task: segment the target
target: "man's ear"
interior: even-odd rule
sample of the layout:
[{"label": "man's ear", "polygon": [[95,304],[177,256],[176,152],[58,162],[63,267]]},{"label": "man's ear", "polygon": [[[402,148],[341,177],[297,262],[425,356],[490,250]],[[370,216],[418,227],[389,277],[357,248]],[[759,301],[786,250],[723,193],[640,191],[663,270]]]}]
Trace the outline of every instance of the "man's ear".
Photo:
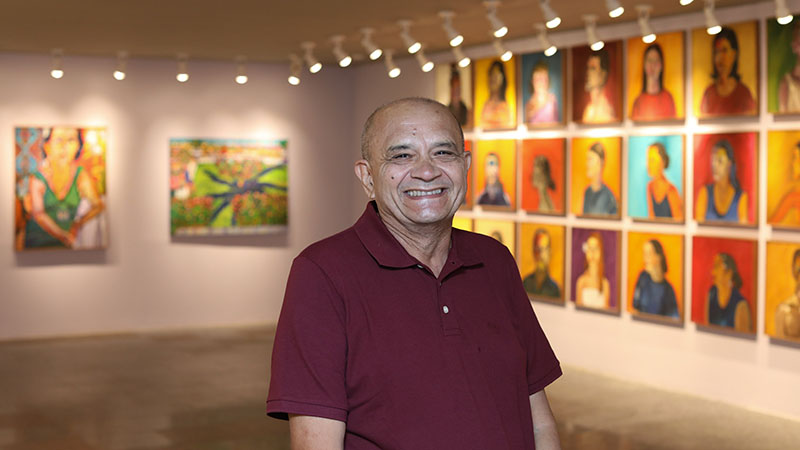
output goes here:
[{"label": "man's ear", "polygon": [[374,199],[375,197],[374,187],[373,180],[371,172],[371,168],[368,161],[363,159],[356,161],[354,169],[356,177],[359,179],[365,192],[370,199]]},{"label": "man's ear", "polygon": [[472,153],[469,151],[464,151],[465,160],[466,164],[465,163],[467,172],[470,169],[471,165],[472,157]]}]

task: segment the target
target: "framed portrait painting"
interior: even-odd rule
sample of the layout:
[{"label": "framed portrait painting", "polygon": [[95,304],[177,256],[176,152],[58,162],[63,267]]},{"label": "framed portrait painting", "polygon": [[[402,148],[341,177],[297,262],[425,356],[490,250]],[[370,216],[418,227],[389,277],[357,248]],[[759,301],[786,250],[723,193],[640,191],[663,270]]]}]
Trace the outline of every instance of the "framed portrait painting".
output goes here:
[{"label": "framed portrait painting", "polygon": [[684,137],[680,135],[668,135],[664,136],[629,136],[627,156],[628,160],[627,171],[628,180],[627,191],[627,201],[628,215],[635,220],[683,223],[684,216]]},{"label": "framed portrait painting", "polygon": [[793,21],[786,25],[780,25],[776,19],[767,19],[767,109],[769,113],[784,114],[800,114],[800,26],[798,21]]},{"label": "framed portrait painting", "polygon": [[474,232],[490,236],[506,246],[513,256],[515,253],[515,225],[513,221],[504,220],[482,219],[475,219],[473,222],[474,228]]},{"label": "framed portrait painting", "polygon": [[544,127],[558,125],[564,123],[565,76],[563,52],[557,52],[549,57],[542,52],[525,54],[521,56],[521,81],[523,121],[528,127]]},{"label": "framed portrait painting", "polygon": [[800,243],[776,242],[767,242],[766,255],[766,283],[765,316],[765,333],[774,338],[800,343]]},{"label": "framed portrait painting", "polygon": [[562,138],[554,139],[527,139],[522,141],[522,161],[521,208],[530,213],[553,215],[565,215],[565,173],[566,165],[565,154],[566,140]]},{"label": "framed portrait painting", "polygon": [[749,240],[697,236],[693,237],[692,265],[692,321],[700,325],[719,328],[741,333],[754,334],[756,329],[756,313],[757,273],[756,269],[757,251],[757,242]]},{"label": "framed portrait painting", "polygon": [[471,129],[473,117],[472,80],[471,67],[462,68],[455,63],[449,64],[440,64],[435,67],[435,99],[449,108],[464,130]]},{"label": "framed portrait painting", "polygon": [[670,234],[630,232],[628,236],[627,295],[626,307],[628,312],[635,316],[682,324],[684,315],[684,240],[682,235]]},{"label": "framed portrait painting", "polygon": [[800,229],[800,131],[769,131],[768,136],[767,173],[767,221],[774,227],[792,229]]},{"label": "framed portrait painting", "polygon": [[576,138],[572,139],[571,184],[571,212],[580,217],[587,217],[616,219],[620,217],[621,193],[621,137],[607,137],[605,138]]},{"label": "framed portrait painting", "polygon": [[754,21],[723,26],[721,31],[715,35],[708,35],[705,28],[692,30],[692,82],[693,112],[699,118],[710,118],[728,116],[753,116],[757,114],[758,106],[758,55],[757,51],[758,33],[758,23]]},{"label": "framed portrait painting", "polygon": [[620,231],[577,228],[572,228],[571,268],[571,288],[572,300],[581,308],[617,313],[620,311],[620,263],[622,259],[620,253]]},{"label": "framed portrait painting", "polygon": [[694,136],[694,182],[693,191],[695,220],[701,224],[752,226],[756,225],[757,215],[758,187],[758,169],[757,132],[747,133],[699,134]]},{"label": "framed portrait painting", "polygon": [[598,51],[593,51],[589,46],[575,47],[571,49],[572,72],[573,76],[572,85],[572,113],[574,122],[586,124],[605,124],[622,122],[622,41],[605,42],[605,47]]},{"label": "framed portrait painting", "polygon": [[684,32],[659,34],[654,42],[645,45],[639,37],[632,38],[627,41],[627,104],[628,117],[635,122],[647,122],[681,120],[685,118],[684,69]]},{"label": "framed portrait painting", "polygon": [[15,127],[15,195],[14,246],[17,251],[36,249],[61,249],[84,250],[106,248],[108,239],[106,208],[106,153],[108,144],[106,128],[102,127],[53,126],[49,127]]},{"label": "framed portrait painting", "polygon": [[524,288],[531,299],[560,303],[564,302],[565,258],[565,226],[530,223],[520,223],[519,228],[519,247],[516,258],[519,266]]},{"label": "framed portrait painting", "polygon": [[504,62],[498,58],[490,58],[474,61],[474,121],[475,127],[485,130],[492,130],[515,129],[517,124],[516,73],[516,58],[512,57],[509,61]]},{"label": "framed portrait painting", "polygon": [[[467,175],[467,188],[464,201],[460,209],[471,209],[473,206],[473,189],[474,181],[473,176],[474,172],[473,168],[474,164],[474,159],[475,155],[473,153],[472,157],[473,161],[468,170]],[[465,140],[464,145],[464,151],[472,153],[474,147],[473,142],[469,140]]]},{"label": "framed portrait painting", "polygon": [[474,168],[475,182],[473,189],[475,204],[489,209],[512,210],[516,204],[516,140],[482,140],[477,142],[475,151],[472,158],[472,167]]}]

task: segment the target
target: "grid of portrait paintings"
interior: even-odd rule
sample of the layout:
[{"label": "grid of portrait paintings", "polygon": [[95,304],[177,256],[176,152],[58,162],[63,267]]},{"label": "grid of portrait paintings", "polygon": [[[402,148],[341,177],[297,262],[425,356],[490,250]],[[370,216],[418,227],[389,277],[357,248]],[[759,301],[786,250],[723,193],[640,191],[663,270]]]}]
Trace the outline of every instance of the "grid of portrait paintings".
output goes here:
[{"label": "grid of portrait paintings", "polygon": [[[561,49],[549,58],[542,53],[521,54],[506,62],[491,58],[475,61],[471,70],[448,66],[437,68],[437,99],[460,113],[472,155],[469,195],[453,226],[490,235],[507,246],[517,260],[523,284],[531,299],[619,315],[623,310],[638,320],[683,327],[686,317],[702,330],[751,337],[760,329],[772,338],[800,343],[800,128],[788,120],[771,121],[779,126],[765,126],[758,113],[762,100],[768,113],[786,119],[800,112],[800,25],[793,23],[784,27],[771,20],[727,25],[714,37],[702,29],[661,34],[649,45],[638,38],[608,43],[598,52],[585,47]],[[759,99],[759,26],[767,26],[766,99]]]}]

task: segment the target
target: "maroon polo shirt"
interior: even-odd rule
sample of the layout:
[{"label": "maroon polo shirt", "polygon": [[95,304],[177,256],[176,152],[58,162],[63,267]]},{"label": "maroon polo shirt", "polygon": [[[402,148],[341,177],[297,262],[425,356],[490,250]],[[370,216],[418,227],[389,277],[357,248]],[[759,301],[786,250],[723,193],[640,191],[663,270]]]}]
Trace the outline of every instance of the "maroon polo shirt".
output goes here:
[{"label": "maroon polo shirt", "polygon": [[345,449],[482,449],[534,449],[534,442],[529,395],[539,391],[560,376],[561,368],[532,310],[513,258],[503,245],[486,236],[454,229],[448,259],[438,277],[406,252],[381,221],[373,201],[353,227],[307,247],[293,262],[275,337],[267,411],[270,416],[285,419],[290,414],[318,416],[346,422]]}]

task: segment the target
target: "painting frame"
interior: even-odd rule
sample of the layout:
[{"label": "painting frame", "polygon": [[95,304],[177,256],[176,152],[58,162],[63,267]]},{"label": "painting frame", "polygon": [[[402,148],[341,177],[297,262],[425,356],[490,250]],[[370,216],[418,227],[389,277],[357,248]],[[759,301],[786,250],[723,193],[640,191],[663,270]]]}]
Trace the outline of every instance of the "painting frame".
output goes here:
[{"label": "painting frame", "polygon": [[[621,123],[624,116],[623,107],[623,90],[622,41],[606,42],[603,48],[595,52],[588,46],[571,47],[570,54],[572,81],[572,95],[571,102],[573,122],[584,125],[604,125]],[[587,82],[587,72],[590,67],[592,71],[589,75],[595,77],[593,82]],[[589,87],[595,90],[591,93],[586,91]],[[593,96],[598,100],[592,103]]]},{"label": "painting frame", "polygon": [[[521,176],[520,208],[530,214],[557,216],[566,216],[566,168],[566,138],[553,138],[551,139],[523,139],[520,143],[522,171]],[[542,197],[545,196],[549,201],[543,203],[550,206],[543,206]],[[552,196],[547,192],[552,190]],[[536,179],[537,175],[540,180]]]},{"label": "painting frame", "polygon": [[[800,242],[776,241],[766,241],[766,263],[764,331],[772,339],[800,344]],[[785,277],[787,262],[791,269],[791,277]]]},{"label": "painting frame", "polygon": [[[570,281],[571,291],[570,300],[575,303],[577,309],[619,315],[621,311],[621,268],[622,264],[621,249],[621,230],[573,227],[571,233],[571,274]],[[599,282],[594,282],[595,286],[599,284],[601,288],[589,286],[592,282],[588,274],[589,270],[589,257],[595,258],[598,251],[602,254],[597,261],[602,263],[602,276]],[[608,290],[608,296],[607,300],[600,297],[605,295],[606,283]],[[606,302],[608,306],[599,306],[601,302]],[[595,242],[589,242],[593,237]]]},{"label": "painting frame", "polygon": [[[626,155],[627,163],[627,215],[637,222],[684,224],[686,219],[686,139],[684,134],[675,134],[671,135],[629,135]],[[663,199],[658,203],[651,189],[656,190],[651,170],[659,171],[664,178],[661,187],[666,185],[665,193]],[[667,207],[671,217],[664,217]],[[673,212],[677,207],[679,214]]]},{"label": "painting frame", "polygon": [[[800,98],[796,93],[792,99],[792,94],[800,85],[790,74],[795,70],[800,70],[800,60],[792,49],[793,41],[800,39],[800,26],[796,20],[786,25],[779,24],[776,19],[766,19],[767,26],[767,112],[777,115],[795,115],[800,114]],[[784,92],[787,98],[783,100]]]},{"label": "painting frame", "polygon": [[[480,140],[476,141],[472,159],[474,170],[473,206],[480,206],[483,210],[512,211],[516,209],[517,197],[516,189],[517,159],[517,140],[511,139],[503,139],[501,140]],[[487,185],[492,177],[496,179],[491,186]],[[492,160],[492,153],[496,157],[493,165]]]},{"label": "painting frame", "polygon": [[[442,64],[436,65],[434,72],[435,82],[434,95],[434,99],[446,106],[456,118],[464,131],[470,131],[473,127],[474,115],[473,111],[474,107],[474,103],[472,81],[472,70],[470,67],[462,68],[455,62],[448,64]],[[458,103],[454,105],[452,101],[454,94],[458,96]]]},{"label": "painting frame", "polygon": [[[472,62],[473,98],[473,129],[484,131],[507,130],[514,130],[517,126],[518,109],[517,88],[517,57],[513,57],[507,61],[503,61],[498,57],[491,57],[477,60]],[[490,74],[502,74],[502,79],[493,80]],[[491,94],[492,89],[496,89],[497,93]],[[496,87],[493,83],[500,83]]]},{"label": "painting frame", "polygon": [[[767,132],[767,223],[776,229],[800,230],[800,130],[772,130]],[[791,152],[786,152],[786,148],[791,148]]]},{"label": "painting frame", "polygon": [[[571,140],[570,184],[572,185],[570,200],[571,205],[570,210],[577,217],[616,220],[621,219],[622,199],[622,136],[610,136],[608,137],[576,137]],[[586,187],[584,189],[576,189],[576,186]],[[599,184],[598,190],[593,188]],[[595,180],[589,178],[600,178]]]},{"label": "painting frame", "polygon": [[[633,317],[655,322],[674,325],[683,325],[686,307],[684,270],[686,259],[684,234],[630,231],[627,234],[627,284],[626,309]],[[645,243],[650,246],[645,248]],[[642,270],[636,272],[642,266]]]},{"label": "painting frame", "polygon": [[[520,92],[519,123],[523,124],[529,129],[553,128],[563,126],[566,122],[567,113],[566,108],[567,103],[566,70],[566,59],[563,52],[557,51],[554,55],[548,56],[543,52],[537,52],[522,54],[520,60]],[[535,81],[544,80],[544,77],[533,78],[534,72],[538,73],[546,69],[547,90],[548,96],[540,97],[539,107],[533,97]],[[555,119],[550,120],[551,109],[555,111]]]},{"label": "painting frame", "polygon": [[[630,38],[627,42],[627,99],[626,116],[635,123],[680,122],[685,120],[686,112],[685,67],[686,62],[685,45],[685,32],[677,31],[670,33],[658,34],[654,42],[645,44],[640,37]],[[661,70],[658,83],[653,82],[647,86],[651,71],[657,68],[659,57]],[[657,93],[645,92],[649,89],[653,90],[657,87],[661,90]]]},{"label": "painting frame", "polygon": [[[517,249],[516,258],[523,283],[523,288],[528,295],[529,299],[553,304],[566,305],[566,241],[567,233],[566,226],[558,224],[547,224],[531,222],[517,223]],[[545,276],[537,278],[537,255],[546,255],[547,261],[547,268],[542,270]],[[538,243],[547,243],[546,249],[538,247]],[[554,287],[558,289],[558,295],[552,295]]]}]

